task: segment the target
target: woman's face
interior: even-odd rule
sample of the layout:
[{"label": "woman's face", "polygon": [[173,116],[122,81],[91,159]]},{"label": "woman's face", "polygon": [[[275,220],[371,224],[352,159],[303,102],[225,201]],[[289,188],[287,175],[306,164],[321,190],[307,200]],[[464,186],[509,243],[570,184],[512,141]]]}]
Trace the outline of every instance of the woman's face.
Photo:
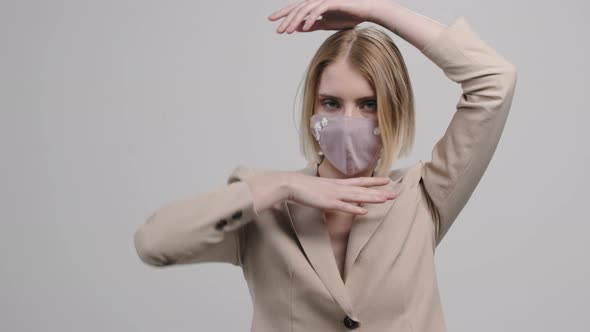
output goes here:
[{"label": "woman's face", "polygon": [[342,114],[348,116],[373,118],[377,118],[377,106],[375,93],[368,81],[357,71],[346,62],[341,59],[327,66],[322,73],[318,89],[318,97],[316,101],[314,113],[319,114]]}]

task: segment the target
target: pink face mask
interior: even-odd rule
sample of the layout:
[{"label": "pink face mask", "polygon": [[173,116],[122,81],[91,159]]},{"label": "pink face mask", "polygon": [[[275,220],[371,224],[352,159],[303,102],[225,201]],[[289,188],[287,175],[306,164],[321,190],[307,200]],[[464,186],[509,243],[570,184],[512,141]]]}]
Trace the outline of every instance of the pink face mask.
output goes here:
[{"label": "pink face mask", "polygon": [[313,135],[320,145],[321,151],[324,155],[335,167],[348,176],[353,175],[366,170],[378,159],[382,144],[377,119],[346,116],[342,114],[332,114],[328,115],[320,114],[311,115],[310,124]]}]

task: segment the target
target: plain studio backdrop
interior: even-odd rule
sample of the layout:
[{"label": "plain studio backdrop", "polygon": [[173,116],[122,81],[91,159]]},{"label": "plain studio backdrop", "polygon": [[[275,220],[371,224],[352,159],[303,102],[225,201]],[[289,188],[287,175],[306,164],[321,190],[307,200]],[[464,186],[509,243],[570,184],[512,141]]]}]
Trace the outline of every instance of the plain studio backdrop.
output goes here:
[{"label": "plain studio backdrop", "polygon": [[[229,173],[239,164],[283,170],[296,170],[306,165],[298,147],[299,102],[295,103],[296,93],[310,59],[323,40],[336,31],[282,34],[274,32],[280,23],[267,21],[267,15],[291,3],[286,1],[47,1],[1,0],[0,5],[0,200],[2,217],[0,229],[0,331],[249,331],[253,307],[240,267],[215,262],[158,269],[141,263],[133,245],[133,232],[161,205],[224,185]],[[515,96],[505,130],[488,170],[437,251],[436,263],[445,316],[450,331],[587,331],[590,321],[587,311],[590,292],[589,194],[590,138],[588,105],[589,49],[584,35],[590,31],[587,3],[573,0],[550,3],[527,1],[415,0],[398,3],[446,24],[463,15],[482,39],[516,66],[519,74]],[[430,159],[432,147],[445,132],[462,91],[412,45],[390,32],[405,56],[415,92],[417,119],[416,143],[412,155],[396,162],[395,168]]]}]

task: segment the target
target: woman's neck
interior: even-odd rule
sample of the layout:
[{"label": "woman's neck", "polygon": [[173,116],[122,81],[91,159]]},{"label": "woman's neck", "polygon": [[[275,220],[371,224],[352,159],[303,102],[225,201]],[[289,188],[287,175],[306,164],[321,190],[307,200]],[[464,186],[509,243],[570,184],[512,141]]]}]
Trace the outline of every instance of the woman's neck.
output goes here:
[{"label": "woman's neck", "polygon": [[344,174],[330,163],[328,159],[324,157],[320,164],[318,165],[317,170],[317,177],[329,178],[342,179],[356,177],[372,177],[375,168],[371,167],[364,171],[354,175],[348,176]]}]

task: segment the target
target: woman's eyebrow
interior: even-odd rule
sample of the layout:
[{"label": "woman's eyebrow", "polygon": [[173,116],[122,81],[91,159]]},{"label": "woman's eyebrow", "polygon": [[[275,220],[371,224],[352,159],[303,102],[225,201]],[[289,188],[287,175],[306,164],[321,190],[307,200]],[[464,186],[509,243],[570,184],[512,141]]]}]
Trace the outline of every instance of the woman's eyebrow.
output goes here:
[{"label": "woman's eyebrow", "polygon": [[[326,94],[321,93],[317,95],[321,98],[328,98],[336,100],[341,101],[342,99],[338,97]],[[367,96],[363,97],[357,99],[357,101],[361,101],[369,99],[376,99],[376,97],[372,95],[371,96]]]}]

